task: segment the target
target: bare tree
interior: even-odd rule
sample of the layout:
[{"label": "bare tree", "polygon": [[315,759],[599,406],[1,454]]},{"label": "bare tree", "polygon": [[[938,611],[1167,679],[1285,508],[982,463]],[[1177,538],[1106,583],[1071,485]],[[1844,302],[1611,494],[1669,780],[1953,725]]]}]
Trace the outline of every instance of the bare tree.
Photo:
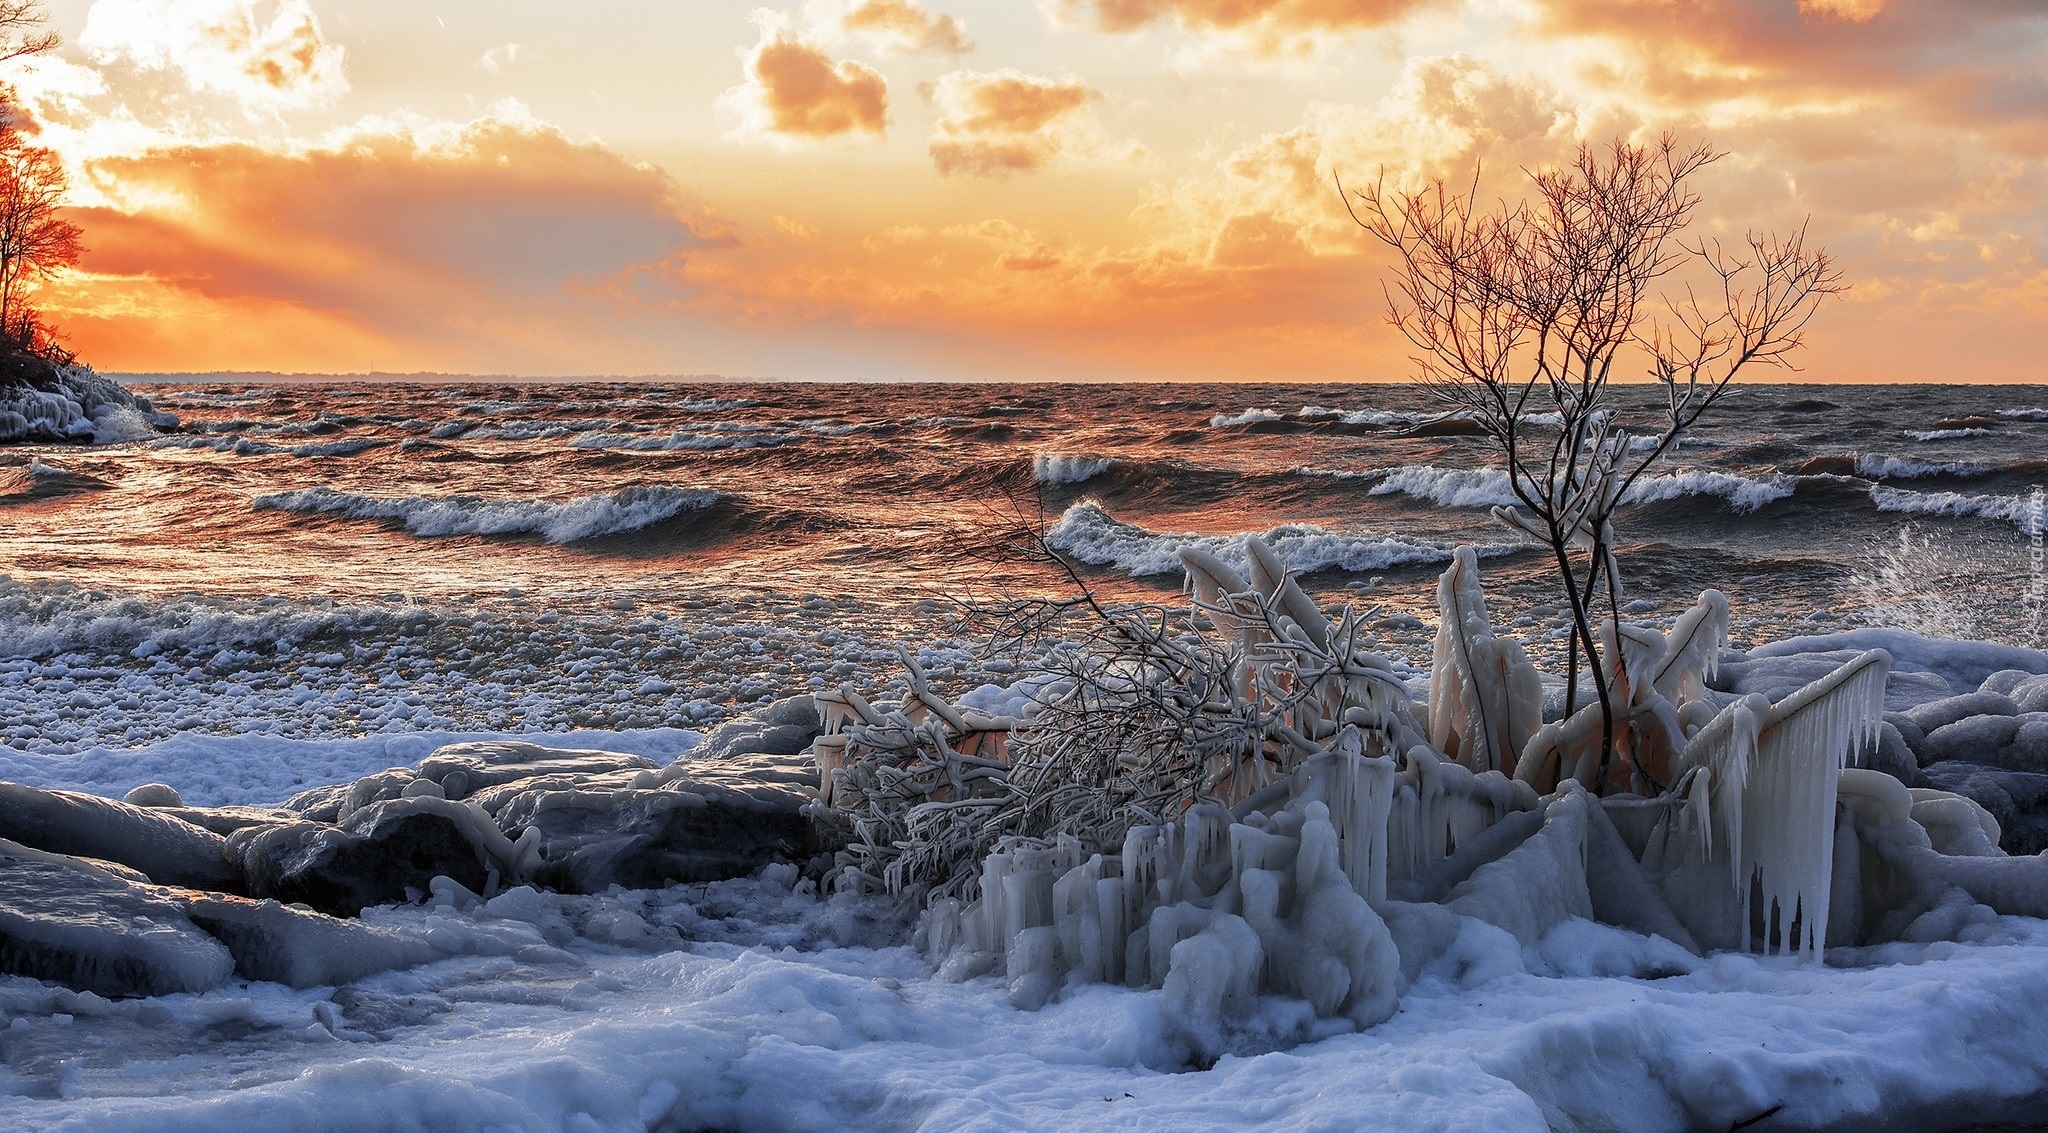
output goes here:
[{"label": "bare tree", "polygon": [[[1393,281],[1385,287],[1392,322],[1415,348],[1422,379],[1438,396],[1468,413],[1503,456],[1516,507],[1494,509],[1496,517],[1549,549],[1574,621],[1568,651],[1567,715],[1578,707],[1580,653],[1584,651],[1604,717],[1599,783],[1605,785],[1627,673],[1612,518],[1638,481],[1724,393],[1736,373],[1751,363],[1786,367],[1821,299],[1844,289],[1827,252],[1806,247],[1803,227],[1786,238],[1751,231],[1739,247],[1681,238],[1699,201],[1685,180],[1722,156],[1705,144],[1685,148],[1669,134],[1650,146],[1618,141],[1603,151],[1582,145],[1569,167],[1528,172],[1535,199],[1489,207],[1480,200],[1477,175],[1462,193],[1438,180],[1420,192],[1396,191],[1384,179],[1345,198],[1353,219],[1397,254]],[[1638,358],[1665,393],[1664,406],[1633,436],[1609,394],[1617,365]],[[1698,281],[1657,294],[1659,283],[1687,266]]]},{"label": "bare tree", "polygon": [[60,43],[56,33],[42,29],[47,15],[40,0],[0,0],[0,62],[51,51]]},{"label": "bare tree", "polygon": [[80,228],[63,217],[60,212],[69,182],[60,159],[49,149],[31,144],[13,123],[0,123],[0,335],[31,353],[48,355],[62,350],[27,297],[34,283],[60,268],[75,264],[82,251]]}]

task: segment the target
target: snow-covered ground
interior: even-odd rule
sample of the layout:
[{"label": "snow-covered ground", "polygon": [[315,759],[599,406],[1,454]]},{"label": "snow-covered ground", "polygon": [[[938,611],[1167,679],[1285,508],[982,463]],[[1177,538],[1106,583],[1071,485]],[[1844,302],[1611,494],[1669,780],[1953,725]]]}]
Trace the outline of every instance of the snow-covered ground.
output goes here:
[{"label": "snow-covered ground", "polygon": [[[427,923],[470,954],[335,989],[245,983],[207,993],[114,1002],[16,978],[0,979],[0,1122],[14,1130],[256,1130],[932,1130],[1107,1129],[1450,1130],[1826,1128],[1931,1129],[1960,1121],[2034,1116],[2048,1076],[2048,923],[2004,918],[1978,925],[1969,944],[1896,945],[1822,966],[1736,954],[1698,960],[1648,939],[1574,920],[1530,951],[1477,922],[1409,990],[1396,1017],[1374,1028],[1190,1067],[1161,1022],[1161,993],[1088,985],[1034,1013],[1012,1008],[999,978],[939,982],[881,902],[797,895],[776,877],[584,898],[511,891],[480,907],[383,909],[379,921]],[[1302,1006],[1273,998],[1261,1016],[1280,1032],[1302,1025]],[[1603,977],[1648,956],[1670,963],[1661,979]]]}]

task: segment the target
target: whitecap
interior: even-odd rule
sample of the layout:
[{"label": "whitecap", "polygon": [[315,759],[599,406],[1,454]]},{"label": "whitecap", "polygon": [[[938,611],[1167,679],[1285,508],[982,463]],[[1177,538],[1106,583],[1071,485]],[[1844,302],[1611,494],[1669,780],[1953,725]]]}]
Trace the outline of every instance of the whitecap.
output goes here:
[{"label": "whitecap", "polygon": [[1977,427],[1924,430],[1907,430],[1905,436],[1917,442],[1929,442],[1947,440],[1986,437],[1994,435],[1991,430]]},{"label": "whitecap", "polygon": [[1857,457],[1854,465],[1857,475],[1873,479],[1905,479],[1936,475],[1971,476],[1983,474],[1991,470],[1984,466],[1958,462],[1933,463],[1892,456],[1879,456],[1864,454]]},{"label": "whitecap", "polygon": [[[1158,533],[1113,519],[1094,499],[1072,505],[1046,533],[1047,541],[1053,548],[1091,565],[1116,567],[1134,578],[1183,572],[1175,551],[1186,546],[1205,550],[1242,569],[1246,563],[1241,536]],[[1290,570],[1304,574],[1327,569],[1363,572],[1410,564],[1448,562],[1453,549],[1446,543],[1336,532],[1310,524],[1289,524],[1272,528],[1261,535]]]},{"label": "whitecap", "polygon": [[1919,492],[1872,484],[1871,491],[1872,500],[1880,511],[1991,519],[2011,522],[2024,534],[2030,536],[2048,534],[2048,501],[2039,496],[1976,495],[1953,492]]},{"label": "whitecap", "polygon": [[1082,483],[1108,470],[1115,462],[1109,458],[1061,453],[1041,453],[1034,456],[1034,478],[1038,483],[1052,485],[1065,485]]},{"label": "whitecap", "polygon": [[351,518],[400,521],[408,532],[422,536],[538,534],[550,543],[562,544],[645,528],[685,512],[707,508],[719,499],[714,493],[664,486],[633,487],[612,493],[588,495],[565,501],[490,500],[467,496],[382,498],[319,487],[300,491],[259,496],[252,502],[255,508],[318,514],[336,514]]}]

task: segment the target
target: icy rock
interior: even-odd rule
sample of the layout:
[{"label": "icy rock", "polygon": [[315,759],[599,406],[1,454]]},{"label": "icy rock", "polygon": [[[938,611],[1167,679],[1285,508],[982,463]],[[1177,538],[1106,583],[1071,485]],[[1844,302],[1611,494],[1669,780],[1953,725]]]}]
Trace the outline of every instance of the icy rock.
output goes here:
[{"label": "icy rock", "polygon": [[2048,711],[2048,676],[2034,676],[2015,685],[2009,693],[2018,708],[2026,713]]},{"label": "icy rock", "polygon": [[643,756],[590,750],[548,748],[536,744],[512,741],[482,741],[446,745],[432,753],[418,764],[417,775],[440,785],[446,798],[459,800],[491,787],[539,776],[587,776],[612,772],[656,769],[659,765]]},{"label": "icy rock", "polygon": [[2034,678],[2036,674],[2020,669],[2002,669],[1986,677],[1980,685],[1977,691],[1995,693],[2012,696],[2020,685]]},{"label": "icy rock", "polygon": [[[1817,637],[1797,637],[1761,646],[1749,652],[1751,659],[1784,657],[1824,652],[1838,652],[1845,658],[1865,649],[1884,648],[1891,654],[1895,679],[1901,672],[1937,674],[1949,687],[1943,696],[1980,688],[1990,675],[2007,669],[2048,675],[2048,653],[2021,647],[1973,641],[1927,638],[1901,629],[1866,628]],[[1888,694],[1887,709],[1903,707],[1892,703]]]},{"label": "icy rock", "polygon": [[1984,715],[2010,716],[2019,714],[2020,709],[2013,699],[2000,693],[1979,691],[1920,704],[1905,710],[1903,714],[1913,721],[1923,732],[1932,733],[1945,726],[1967,718]]},{"label": "icy rock", "polygon": [[1586,876],[1586,852],[1589,798],[1582,790],[1568,789],[1546,807],[1541,828],[1502,857],[1481,867],[1453,890],[1444,904],[1453,912],[1491,923],[1509,932],[1525,946],[1534,946],[1556,925],[1573,916],[1592,919],[1593,909]]},{"label": "icy rock", "polygon": [[158,995],[209,990],[222,984],[233,974],[234,961],[228,950],[194,925],[177,905],[140,885],[74,859],[0,839],[0,971],[61,983],[73,988],[106,996]]},{"label": "icy rock", "polygon": [[500,806],[495,818],[507,833],[537,831],[543,860],[536,868],[535,881],[568,892],[600,892],[612,884],[635,888],[658,887],[670,882],[705,882],[744,876],[775,861],[803,861],[824,849],[805,809],[814,796],[802,787],[754,782],[741,775],[718,776],[708,767],[698,775],[674,780],[661,788],[536,789],[517,794]]},{"label": "icy rock", "polygon": [[809,754],[812,743],[823,731],[815,701],[809,696],[794,696],[748,712],[713,729],[698,745],[677,759],[663,776],[664,781],[700,776],[707,767],[744,776],[753,783],[818,787],[816,768]]},{"label": "icy rock", "polygon": [[1997,822],[2001,831],[1999,847],[2012,855],[2035,855],[2048,848],[2048,773],[2015,771],[1957,760],[1933,764],[1924,771],[1932,787],[1967,797],[1985,809]]},{"label": "icy rock", "polygon": [[[1740,694],[1761,693],[1773,702],[1782,701],[1810,683],[1824,678],[1859,655],[1857,650],[1839,649],[1822,652],[1793,652],[1774,656],[1767,647],[1751,651],[1747,660],[1724,661],[1710,685],[1717,691]],[[1932,672],[1892,669],[1886,681],[1885,710],[1898,713],[1929,702],[1955,697],[1956,689],[1945,677]]]},{"label": "icy rock", "polygon": [[174,808],[183,806],[182,798],[175,788],[163,783],[149,783],[135,787],[124,795],[122,801],[133,806],[153,808]]},{"label": "icy rock", "polygon": [[334,916],[354,916],[367,906],[405,901],[427,894],[433,877],[445,875],[478,892],[489,888],[489,848],[474,825],[451,813],[461,805],[434,799],[411,798],[374,803],[357,811],[341,824],[302,823],[237,831],[228,844],[241,864],[252,896],[302,903]]},{"label": "icy rock", "polygon": [[82,365],[57,365],[8,345],[0,347],[0,443],[108,443],[154,436],[157,429],[176,427],[177,417],[156,411],[149,402]]},{"label": "icy rock", "polygon": [[257,900],[214,894],[177,894],[187,918],[223,944],[233,956],[235,973],[245,978],[274,982],[301,988],[348,983],[379,972],[414,966],[440,958],[442,953],[426,941],[368,925],[292,908],[273,900]]},{"label": "icy rock", "polygon": [[1958,759],[2018,771],[2048,772],[2048,713],[2036,712],[2015,716],[1987,715],[1971,717],[1940,728],[1929,734],[1927,744],[1942,759]]},{"label": "icy rock", "polygon": [[1852,756],[1852,765],[1889,774],[1907,786],[1921,786],[1926,782],[1917,755],[1908,745],[1899,728],[1888,721],[1880,723],[1875,743],[1866,745]]},{"label": "icy rock", "polygon": [[1919,765],[1924,766],[1940,758],[1939,754],[1927,741],[1926,733],[1903,712],[1886,712],[1882,719],[1884,724],[1898,734]]},{"label": "icy rock", "polygon": [[289,811],[273,808],[229,805],[214,807],[155,807],[158,813],[176,818],[224,837],[246,827],[288,824],[302,820],[300,816]]},{"label": "icy rock", "polygon": [[0,832],[25,845],[60,854],[106,859],[137,869],[157,883],[213,890],[240,891],[242,879],[228,857],[222,836],[155,810],[84,794],[64,791],[47,791],[0,781]]}]

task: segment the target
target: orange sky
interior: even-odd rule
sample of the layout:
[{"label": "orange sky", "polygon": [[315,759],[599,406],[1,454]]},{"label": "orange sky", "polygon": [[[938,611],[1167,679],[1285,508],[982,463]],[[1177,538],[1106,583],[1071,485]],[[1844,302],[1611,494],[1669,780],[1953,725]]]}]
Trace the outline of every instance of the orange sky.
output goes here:
[{"label": "orange sky", "polygon": [[1461,175],[1482,160],[1499,192],[1517,191],[1520,167],[1566,158],[1576,143],[1675,131],[1730,153],[1699,179],[1704,235],[1798,224],[1835,252],[1854,290],[1822,312],[1800,365],[1815,380],[2048,381],[2048,2],[2016,0],[788,0],[776,8],[714,0],[617,0],[571,7],[460,0],[49,0],[59,53],[6,66],[48,143],[68,160],[89,255],[40,298],[82,357],[106,371],[467,372],[530,375],[663,373],[796,378],[982,378],[1391,379],[1413,372],[1383,321],[1379,261],[1343,212],[1330,177]]}]

